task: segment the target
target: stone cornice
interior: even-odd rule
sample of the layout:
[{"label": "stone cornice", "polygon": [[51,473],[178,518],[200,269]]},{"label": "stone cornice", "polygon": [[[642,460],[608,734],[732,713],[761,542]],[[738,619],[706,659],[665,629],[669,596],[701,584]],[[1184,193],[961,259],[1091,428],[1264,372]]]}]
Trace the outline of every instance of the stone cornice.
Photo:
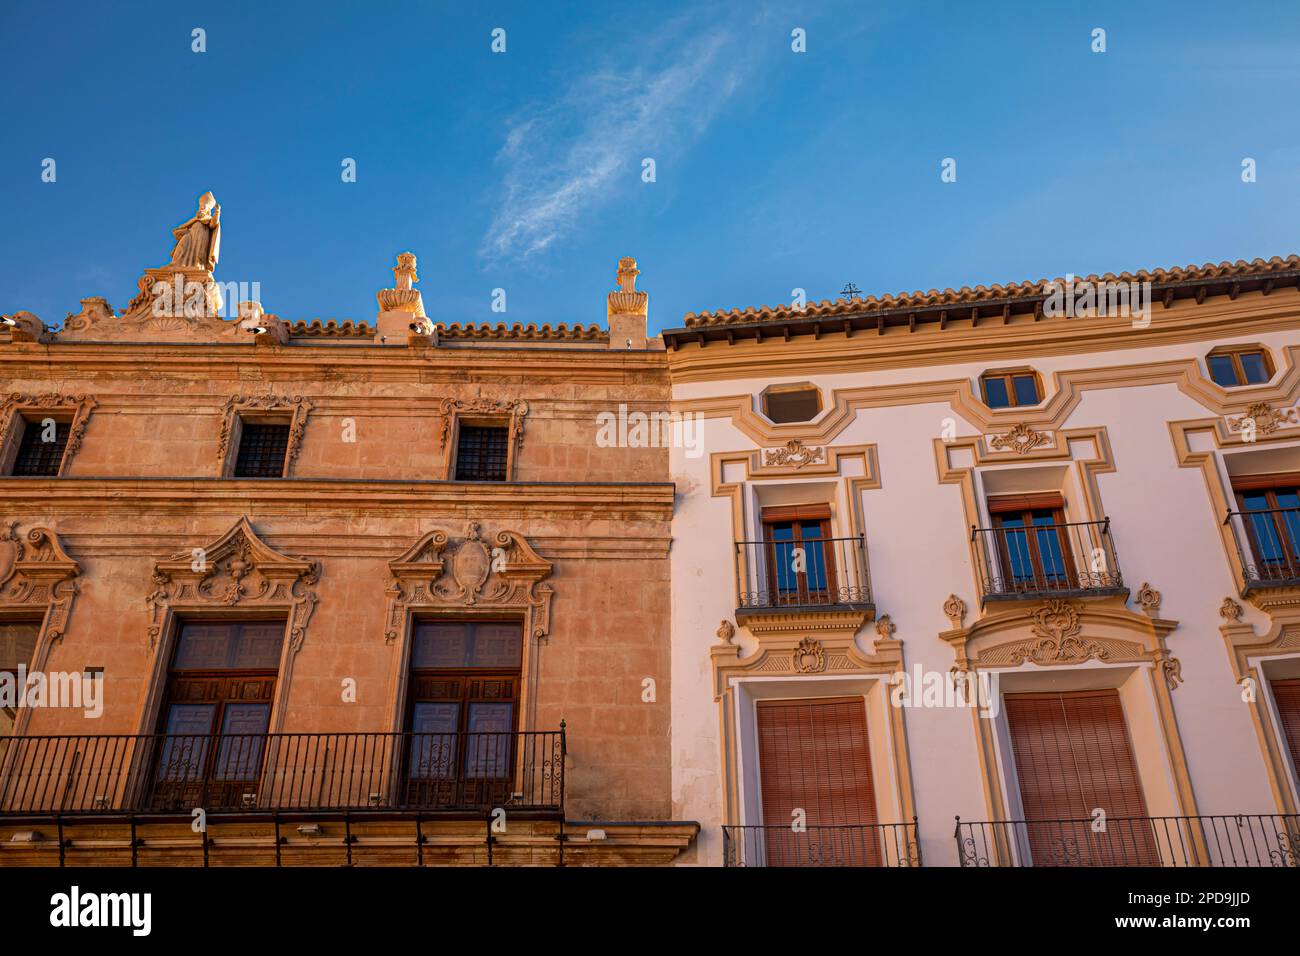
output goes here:
[{"label": "stone cornice", "polygon": [[288,478],[278,479],[104,477],[0,478],[0,495],[15,508],[42,514],[58,512],[65,503],[83,511],[132,513],[162,507],[209,512],[243,511],[253,506],[282,506],[298,512],[363,507],[367,513],[405,513],[459,515],[491,508],[497,513],[523,514],[525,509],[541,509],[551,513],[579,515],[596,508],[607,518],[649,511],[654,517],[671,516],[675,485],[670,482],[621,482],[599,483],[540,482],[479,483],[473,482]]}]

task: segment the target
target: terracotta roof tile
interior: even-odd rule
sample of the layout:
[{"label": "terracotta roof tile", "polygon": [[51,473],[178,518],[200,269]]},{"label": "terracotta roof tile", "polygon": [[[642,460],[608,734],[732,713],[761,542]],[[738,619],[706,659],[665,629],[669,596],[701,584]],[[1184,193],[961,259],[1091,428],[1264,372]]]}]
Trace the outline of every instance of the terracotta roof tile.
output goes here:
[{"label": "terracotta roof tile", "polygon": [[505,323],[451,323],[438,325],[439,340],[494,340],[557,341],[604,341],[608,333],[600,325],[576,323],[571,326],[565,323],[536,325],[516,323],[509,325]]},{"label": "terracotta roof tile", "polygon": [[[801,310],[790,305],[713,311],[689,312],[683,318],[687,328],[862,314],[868,312],[949,305],[958,306],[996,300],[1044,297],[1046,284],[1051,281],[1064,282],[1064,276],[1054,280],[1028,281],[953,289],[918,291],[883,296],[810,302]],[[1300,268],[1300,256],[1245,260],[1130,272],[1075,277],[1076,282],[1134,281],[1164,284],[1236,277],[1256,277]]]}]

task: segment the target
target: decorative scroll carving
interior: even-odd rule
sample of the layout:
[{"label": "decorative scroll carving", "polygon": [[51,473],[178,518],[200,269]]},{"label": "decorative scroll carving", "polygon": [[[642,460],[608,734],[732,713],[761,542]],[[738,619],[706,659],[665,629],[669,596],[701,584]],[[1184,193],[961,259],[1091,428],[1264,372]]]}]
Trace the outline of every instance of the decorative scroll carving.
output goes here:
[{"label": "decorative scroll carving", "polygon": [[292,465],[299,453],[308,417],[315,405],[301,394],[292,396],[264,395],[260,396],[230,397],[223,406],[223,419],[218,448],[218,465],[224,469],[238,415],[254,412],[286,412],[290,414],[290,429],[285,458],[285,475],[289,474]]},{"label": "decorative scroll carving", "polygon": [[1078,637],[1081,626],[1077,609],[1066,601],[1050,600],[1031,615],[1032,629],[1040,640],[1014,647],[1011,651],[1011,661],[1017,665],[1028,659],[1038,664],[1057,662],[1080,662],[1095,658],[1106,661],[1110,655],[1108,648],[1099,642]]},{"label": "decorative scroll carving", "polygon": [[1245,414],[1235,419],[1228,418],[1228,427],[1230,432],[1241,432],[1244,422],[1253,421],[1255,433],[1266,435],[1276,432],[1281,426],[1297,424],[1297,413],[1295,409],[1276,410],[1268,402],[1257,402],[1248,406]]},{"label": "decorative scroll carving", "polygon": [[793,669],[798,673],[819,673],[826,670],[827,664],[825,650],[821,641],[811,637],[807,637],[802,640],[794,651],[792,657]]},{"label": "decorative scroll carving", "polygon": [[943,611],[948,618],[953,628],[960,628],[964,625],[964,621],[967,611],[967,606],[961,598],[954,594],[950,594],[943,606]]},{"label": "decorative scroll carving", "polygon": [[1142,611],[1151,617],[1158,617],[1162,596],[1160,592],[1151,588],[1150,583],[1144,582],[1137,592],[1136,597]]},{"label": "decorative scroll carving", "polygon": [[306,628],[318,599],[311,587],[319,581],[320,563],[296,558],[277,552],[259,538],[247,518],[243,517],[216,541],[203,548],[180,551],[155,565],[153,576],[154,590],[145,598],[151,613],[148,637],[150,652],[157,646],[169,609],[236,608],[263,608],[287,611],[289,616],[289,646],[294,653],[302,647]]},{"label": "decorative scroll carving", "polygon": [[1038,432],[1026,423],[1019,423],[1011,431],[1003,435],[993,437],[989,444],[993,449],[1001,451],[1009,450],[1021,455],[1025,454],[1041,446],[1050,444],[1051,440],[1047,433]]},{"label": "decorative scroll carving", "polygon": [[797,469],[809,464],[819,463],[825,460],[825,447],[805,447],[800,439],[792,439],[782,448],[764,450],[764,466],[792,466]]},{"label": "decorative scroll carving", "polygon": [[1239,622],[1242,616],[1243,610],[1242,606],[1231,598],[1225,598],[1219,609],[1220,616],[1227,622]]},{"label": "decorative scroll carving", "polygon": [[1171,691],[1177,688],[1178,685],[1183,682],[1181,671],[1181,662],[1175,657],[1169,657],[1161,661],[1161,669],[1166,681],[1167,686]]},{"label": "decorative scroll carving", "polygon": [[14,392],[8,395],[0,406],[0,435],[9,436],[18,416],[26,413],[43,417],[51,413],[71,414],[68,440],[58,474],[63,475],[81,446],[91,412],[99,405],[95,398],[86,394],[63,394],[55,393],[27,394]]},{"label": "decorative scroll carving", "polygon": [[733,642],[735,634],[735,625],[730,621],[723,618],[716,632],[716,635],[721,643],[730,644]]},{"label": "decorative scroll carving", "polygon": [[551,574],[553,565],[539,556],[519,533],[503,530],[496,534],[491,547],[484,541],[479,521],[468,521],[462,537],[451,548],[452,538],[443,530],[430,531],[400,557],[388,563],[392,577],[387,591],[389,598],[384,640],[391,644],[401,633],[409,611],[412,607],[514,609],[524,612],[528,634],[536,640],[548,637],[553,588],[542,581]]},{"label": "decorative scroll carving", "polygon": [[62,639],[78,588],[75,578],[81,574],[80,565],[66,554],[56,534],[48,528],[34,527],[21,535],[17,533],[18,521],[7,521],[0,532],[0,607],[11,609],[43,610],[44,616],[37,642],[37,668],[48,646]]},{"label": "decorative scroll carving", "polygon": [[528,405],[523,399],[503,400],[480,398],[467,400],[463,399],[446,398],[441,403],[442,426],[440,432],[439,447],[444,448],[447,444],[454,415],[484,415],[509,417],[509,438],[516,449],[522,448],[524,420],[530,410]]}]

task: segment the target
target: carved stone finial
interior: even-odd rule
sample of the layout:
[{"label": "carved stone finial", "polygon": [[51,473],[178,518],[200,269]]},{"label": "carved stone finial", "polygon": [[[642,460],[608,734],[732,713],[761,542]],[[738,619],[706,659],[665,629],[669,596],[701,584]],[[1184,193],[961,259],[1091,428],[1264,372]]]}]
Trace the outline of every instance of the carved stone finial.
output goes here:
[{"label": "carved stone finial", "polygon": [[381,289],[376,293],[381,316],[388,312],[407,314],[423,319],[425,315],[421,293],[412,286],[419,281],[416,269],[416,256],[409,251],[397,255],[397,265],[393,270],[395,278],[395,288]]},{"label": "carved stone finial", "polygon": [[1219,609],[1219,613],[1224,620],[1230,623],[1235,623],[1240,621],[1242,616],[1243,610],[1240,604],[1230,598],[1225,598]]},{"label": "carved stone finial", "polygon": [[1151,588],[1150,583],[1144,582],[1137,592],[1136,598],[1143,612],[1152,617],[1156,617],[1159,613],[1162,596],[1160,592]]},{"label": "carved stone finial", "polygon": [[648,312],[648,292],[635,289],[636,278],[640,273],[635,259],[631,257],[624,257],[619,260],[619,265],[616,277],[617,289],[607,295],[607,316],[620,315],[634,315],[645,316]]},{"label": "carved stone finial", "polygon": [[954,629],[959,628],[963,626],[967,610],[966,604],[961,598],[954,594],[950,594],[949,598],[945,602],[943,606],[943,610],[945,614],[949,619],[951,624]]},{"label": "carved stone finial", "polygon": [[722,643],[729,644],[733,643],[735,632],[735,627],[730,620],[723,619],[720,624],[716,632],[716,635]]}]

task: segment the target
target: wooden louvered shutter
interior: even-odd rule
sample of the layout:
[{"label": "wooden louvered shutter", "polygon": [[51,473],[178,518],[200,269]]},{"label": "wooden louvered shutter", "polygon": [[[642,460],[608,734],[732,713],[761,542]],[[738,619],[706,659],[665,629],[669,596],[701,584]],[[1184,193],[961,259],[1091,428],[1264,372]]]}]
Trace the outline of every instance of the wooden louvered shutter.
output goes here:
[{"label": "wooden louvered shutter", "polygon": [[[1004,700],[1024,811],[1029,848],[1035,865],[1158,865],[1159,860],[1117,690],[1104,690],[1064,694],[1007,695]],[[1093,832],[1093,812],[1099,808],[1105,812],[1106,830]]]},{"label": "wooden louvered shutter", "polygon": [[[762,798],[767,856],[769,865],[879,865],[880,854],[874,827],[877,821],[864,703],[860,697],[792,701],[759,701],[756,706]],[[792,831],[792,810],[805,810],[807,833]],[[821,829],[854,825],[855,829]]]},{"label": "wooden louvered shutter", "polygon": [[1296,773],[1300,776],[1300,679],[1272,681],[1271,685],[1285,740]]}]

